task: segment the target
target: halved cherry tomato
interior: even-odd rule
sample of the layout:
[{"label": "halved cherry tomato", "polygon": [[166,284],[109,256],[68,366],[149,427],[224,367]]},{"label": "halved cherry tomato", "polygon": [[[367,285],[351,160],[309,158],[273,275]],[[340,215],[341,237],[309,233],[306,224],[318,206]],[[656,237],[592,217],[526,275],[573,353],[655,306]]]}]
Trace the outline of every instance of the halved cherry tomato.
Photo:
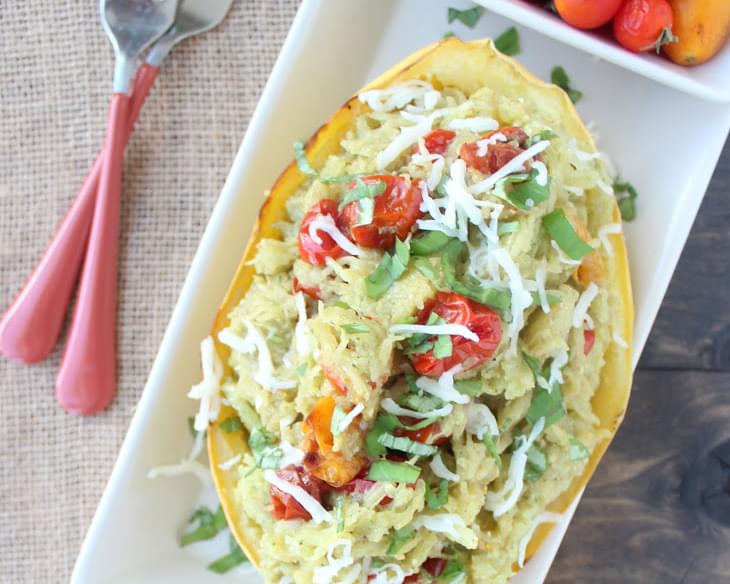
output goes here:
[{"label": "halved cherry tomato", "polygon": [[619,9],[614,19],[613,30],[616,40],[623,46],[633,52],[640,52],[654,49],[658,51],[661,46],[676,39],[671,33],[674,18],[672,8],[666,0],[626,0]]},{"label": "halved cherry tomato", "polygon": [[292,281],[292,288],[294,293],[302,292],[304,294],[315,300],[321,300],[320,292],[319,288],[313,286],[309,286],[302,284],[295,276]]},{"label": "halved cherry tomato", "polygon": [[[359,212],[359,203],[355,201],[347,205],[342,211],[340,218],[344,233],[362,247],[386,249],[394,245],[396,236],[403,241],[408,236],[420,215],[420,206],[422,198],[419,182],[404,176],[372,176],[361,179],[367,184],[382,182],[386,185],[383,193],[375,197],[374,211],[372,223],[365,225],[357,225]],[[357,186],[352,182],[351,188]]]},{"label": "halved cherry tomato", "polygon": [[584,355],[588,355],[591,351],[595,343],[595,330],[584,329]]},{"label": "halved cherry tomato", "polygon": [[499,315],[491,309],[457,293],[440,292],[419,312],[418,323],[426,324],[431,313],[437,314],[448,324],[460,324],[466,326],[479,337],[479,341],[475,342],[459,336],[452,336],[452,356],[443,358],[436,358],[431,350],[424,353],[409,355],[414,367],[419,374],[435,377],[459,364],[463,365],[465,370],[472,368],[489,359],[498,347],[501,337],[501,323]]},{"label": "halved cherry tomato", "polygon": [[455,136],[455,132],[447,129],[436,129],[425,136],[424,141],[426,150],[432,154],[444,154]]},{"label": "halved cherry tomato", "polygon": [[568,23],[573,26],[580,29],[591,29],[600,27],[607,23],[613,18],[620,6],[623,0],[555,0],[554,3],[556,9],[561,18]]},{"label": "halved cherry tomato", "polygon": [[347,395],[348,390],[346,386],[342,380],[329,368],[322,366],[322,370],[327,380],[332,386],[334,390],[338,393],[343,396]]},{"label": "halved cherry tomato", "polygon": [[[437,421],[418,430],[408,430],[401,428],[394,429],[394,435],[406,437],[414,441],[426,444],[426,442],[437,446],[443,444],[448,440],[448,436],[438,436],[430,442],[428,441],[432,436],[440,434],[441,428]],[[401,416],[400,421],[406,425],[412,425],[417,424],[420,420]]]},{"label": "halved cherry tomato", "polygon": [[422,565],[423,570],[427,572],[433,577],[440,577],[446,567],[448,560],[444,558],[428,558]]},{"label": "halved cherry tomato", "polygon": [[529,138],[527,134],[519,127],[504,127],[484,134],[480,140],[487,139],[497,133],[501,133],[507,138],[507,142],[499,142],[489,145],[484,156],[478,156],[479,145],[475,142],[463,144],[460,150],[459,157],[464,160],[467,166],[485,174],[492,174],[523,152]]},{"label": "halved cherry tomato", "polygon": [[330,215],[337,223],[338,203],[331,199],[322,199],[313,205],[307,212],[302,220],[298,236],[298,246],[300,257],[311,265],[323,266],[327,257],[336,259],[346,254],[326,232],[317,232],[322,243],[316,243],[309,233],[309,226],[317,217]]},{"label": "halved cherry tomato", "polygon": [[[328,488],[318,479],[300,467],[290,465],[276,472],[279,478],[302,488],[320,503]],[[272,485],[270,489],[270,495],[273,506],[273,515],[275,519],[298,519],[311,520],[311,515],[297,502],[295,498]]]},{"label": "halved cherry tomato", "polygon": [[310,473],[334,487],[339,487],[351,481],[367,465],[367,458],[358,455],[345,457],[342,453],[333,451],[334,438],[331,431],[331,423],[336,401],[330,396],[326,396],[319,399],[303,423],[305,435],[301,445],[302,449],[305,453],[303,464]]}]

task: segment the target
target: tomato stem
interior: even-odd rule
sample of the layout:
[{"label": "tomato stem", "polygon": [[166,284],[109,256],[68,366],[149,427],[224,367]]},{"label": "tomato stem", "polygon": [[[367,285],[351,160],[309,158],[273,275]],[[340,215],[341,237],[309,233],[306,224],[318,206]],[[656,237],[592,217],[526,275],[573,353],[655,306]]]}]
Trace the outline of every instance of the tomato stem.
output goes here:
[{"label": "tomato stem", "polygon": [[679,37],[673,34],[671,26],[665,26],[662,30],[653,46],[655,49],[657,54],[660,54],[661,50],[664,45],[676,42],[679,40]]}]

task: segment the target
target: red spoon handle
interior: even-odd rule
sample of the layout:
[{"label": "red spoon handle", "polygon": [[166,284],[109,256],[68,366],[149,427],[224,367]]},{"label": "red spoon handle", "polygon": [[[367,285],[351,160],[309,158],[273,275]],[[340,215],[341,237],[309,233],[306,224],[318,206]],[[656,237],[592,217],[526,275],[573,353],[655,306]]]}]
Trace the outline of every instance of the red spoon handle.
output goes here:
[{"label": "red spoon handle", "polygon": [[105,408],[114,396],[116,384],[115,326],[116,316],[116,271],[122,166],[128,118],[130,97],[122,93],[114,93],[111,102],[104,157],[84,269],[82,275],[78,300],[56,384],[58,402],[69,412],[88,416]]},{"label": "red spoon handle", "polygon": [[[73,288],[78,276],[92,220],[98,185],[104,158],[104,150],[102,150],[72,205],[43,257],[19,294],[0,322],[0,352],[12,359],[27,363],[35,363],[47,357],[57,341]],[[130,104],[124,144],[128,140],[146,98],[159,74],[159,67],[145,64],[138,71]]]}]

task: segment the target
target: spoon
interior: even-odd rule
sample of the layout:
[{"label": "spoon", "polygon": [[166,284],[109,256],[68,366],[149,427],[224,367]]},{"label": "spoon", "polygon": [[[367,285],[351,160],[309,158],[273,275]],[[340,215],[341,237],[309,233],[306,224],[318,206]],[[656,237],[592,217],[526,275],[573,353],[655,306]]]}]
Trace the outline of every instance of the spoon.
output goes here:
[{"label": "spoon", "polygon": [[[0,351],[9,358],[26,363],[35,363],[47,357],[54,347],[59,335],[68,303],[79,272],[91,224],[104,155],[102,150],[50,245],[21,292],[0,322]],[[234,0],[181,0],[174,25],[153,46],[136,76],[130,103],[125,143],[127,142],[146,98],[159,75],[161,63],[177,43],[189,37],[212,29],[223,20]]]},{"label": "spoon", "polygon": [[146,48],[165,33],[173,23],[177,7],[176,0],[101,0],[101,17],[104,28],[115,50],[116,61],[105,145],[105,157],[102,165],[85,264],[81,279],[78,301],[57,379],[57,398],[66,411],[83,414],[92,413],[105,407],[113,397],[116,379],[115,333],[116,307],[116,265],[122,166],[130,103],[131,83],[137,61]]}]

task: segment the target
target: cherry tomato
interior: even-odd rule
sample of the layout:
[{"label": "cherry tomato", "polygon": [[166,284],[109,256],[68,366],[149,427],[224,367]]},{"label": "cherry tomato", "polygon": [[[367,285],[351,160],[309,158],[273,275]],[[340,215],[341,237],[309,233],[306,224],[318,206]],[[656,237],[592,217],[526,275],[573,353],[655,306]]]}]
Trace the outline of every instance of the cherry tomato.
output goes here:
[{"label": "cherry tomato", "polygon": [[[441,430],[439,423],[435,422],[418,430],[409,430],[401,428],[394,429],[394,435],[406,437],[414,441],[426,444],[429,443],[437,446],[443,444],[448,440],[448,436],[438,436]],[[421,420],[404,417],[400,417],[400,421],[406,425],[415,425]],[[437,436],[429,442],[433,434]]]},{"label": "cherry tomato", "polygon": [[591,29],[600,27],[607,23],[613,18],[620,6],[623,0],[555,0],[554,3],[556,9],[561,18],[569,24],[580,29]]},{"label": "cherry tomato", "polygon": [[316,218],[324,215],[332,217],[336,221],[338,210],[338,206],[337,202],[331,199],[323,199],[313,205],[304,216],[302,220],[298,236],[298,246],[300,257],[311,265],[320,266],[324,265],[327,257],[335,259],[345,255],[345,251],[337,245],[333,239],[326,233],[322,232],[317,232],[322,242],[317,244],[309,233],[309,226]]},{"label": "cherry tomato", "polygon": [[336,392],[341,395],[346,396],[348,391],[346,386],[338,376],[329,368],[322,366],[322,370],[327,380]]},{"label": "cherry tomato", "polygon": [[427,572],[433,577],[439,577],[443,572],[446,567],[448,560],[444,558],[429,558],[422,564],[422,568]]},{"label": "cherry tomato", "polygon": [[[318,479],[300,467],[290,465],[276,472],[279,478],[302,488],[310,495],[321,503],[323,497],[327,490],[326,486]],[[270,490],[270,495],[273,506],[273,515],[275,519],[296,519],[311,520],[311,515],[292,496],[271,485]]]},{"label": "cherry tomato", "polygon": [[528,140],[528,135],[519,127],[504,127],[484,134],[480,140],[487,139],[497,133],[501,133],[507,138],[507,142],[497,142],[488,146],[486,153],[482,156],[478,155],[479,145],[475,142],[463,144],[460,150],[459,157],[464,160],[467,166],[485,174],[492,174],[523,152]]},{"label": "cherry tomato", "polygon": [[309,286],[302,284],[295,276],[292,281],[292,289],[295,294],[301,292],[306,295],[315,300],[322,300],[319,288],[313,286]]},{"label": "cherry tomato", "polygon": [[591,351],[594,345],[595,341],[595,330],[590,330],[586,329],[584,332],[584,355],[588,355]]},{"label": "cherry tomato", "polygon": [[660,47],[675,38],[671,33],[671,28],[673,24],[673,13],[670,4],[665,0],[626,0],[617,13],[614,20],[613,29],[616,40],[623,46],[633,52],[639,52],[654,49],[658,52]]},{"label": "cherry tomato", "polygon": [[455,132],[447,129],[436,129],[425,136],[424,141],[426,150],[432,154],[444,154],[455,136]]},{"label": "cherry tomato", "polygon": [[479,337],[479,341],[475,342],[459,336],[452,336],[452,356],[443,358],[435,358],[432,350],[422,353],[409,355],[414,367],[419,374],[435,377],[459,364],[463,365],[465,370],[472,368],[489,359],[498,347],[501,337],[501,323],[499,315],[491,309],[456,293],[439,292],[433,300],[426,305],[419,315],[418,320],[419,324],[426,324],[431,313],[437,314],[448,324],[460,324],[466,326]]},{"label": "cherry tomato", "polygon": [[[411,181],[410,177],[396,176],[373,176],[362,179],[367,185],[376,182],[384,182],[386,186],[383,193],[375,197],[374,211],[372,223],[365,225],[357,225],[359,212],[359,203],[355,201],[347,205],[343,210],[340,217],[345,234],[362,247],[386,249],[394,245],[396,236],[402,240],[408,236],[420,215],[420,205],[422,201],[422,195],[418,181]],[[355,188],[355,183],[351,183],[351,188]]]},{"label": "cherry tomato", "polygon": [[362,456],[345,456],[341,453],[333,451],[334,438],[331,429],[332,417],[336,403],[332,396],[325,396],[319,399],[303,423],[305,435],[301,445],[302,449],[305,453],[303,464],[308,471],[319,479],[334,487],[339,487],[351,481],[367,465],[367,459]]}]

